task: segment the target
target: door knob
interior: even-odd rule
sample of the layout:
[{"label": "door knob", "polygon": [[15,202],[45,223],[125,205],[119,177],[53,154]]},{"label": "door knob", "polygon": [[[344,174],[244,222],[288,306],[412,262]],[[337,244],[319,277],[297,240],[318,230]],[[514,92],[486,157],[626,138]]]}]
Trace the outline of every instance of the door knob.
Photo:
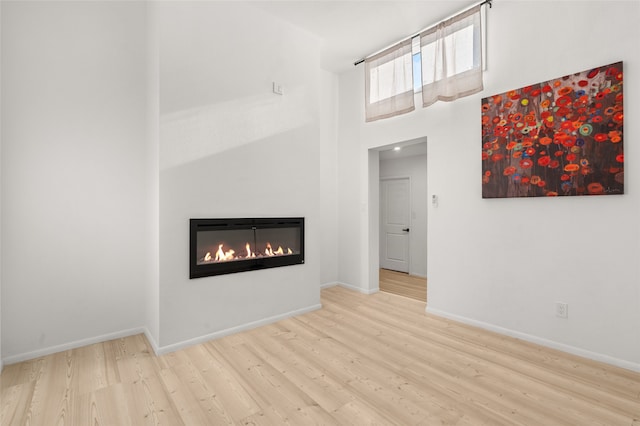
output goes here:
[{"label": "door knob", "polygon": [[409,232],[410,230],[410,228],[406,228],[402,229],[402,231]]}]

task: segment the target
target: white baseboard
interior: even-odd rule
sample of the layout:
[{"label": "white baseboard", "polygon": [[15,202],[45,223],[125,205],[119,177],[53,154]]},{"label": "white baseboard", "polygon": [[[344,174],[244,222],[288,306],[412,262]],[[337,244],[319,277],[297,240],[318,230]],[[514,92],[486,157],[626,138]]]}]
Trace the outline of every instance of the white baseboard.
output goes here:
[{"label": "white baseboard", "polygon": [[109,333],[89,338],[78,340],[63,344],[48,347],[25,353],[9,356],[1,360],[3,364],[8,365],[37,358],[48,355],[69,350],[78,348],[89,345],[130,336],[143,333],[147,335],[146,327],[139,327],[137,328],[122,330],[117,332]]},{"label": "white baseboard", "polygon": [[557,342],[525,333],[520,332],[502,327],[439,310],[431,308],[427,305],[426,312],[428,313],[487,330],[519,339],[557,350],[614,366],[638,372],[640,372],[640,364],[620,359],[603,354],[593,352],[569,345]]},{"label": "white baseboard", "polygon": [[329,283],[325,283],[320,285],[320,289],[324,289],[333,287],[338,285],[338,283],[336,282],[331,282]]},{"label": "white baseboard", "polygon": [[348,284],[340,282],[336,282],[332,283],[326,283],[321,285],[321,289],[329,288],[331,287],[338,286],[351,290],[364,294],[370,295],[376,293],[380,290],[379,289],[378,287],[371,289],[365,289]]},{"label": "white baseboard", "polygon": [[174,344],[160,347],[147,327],[145,326],[102,335],[58,345],[16,355],[13,355],[0,360],[0,366],[8,365],[37,358],[48,355],[89,345],[139,334],[144,334],[156,355],[162,355],[168,353],[190,346],[232,334],[275,322],[294,316],[310,312],[322,308],[321,304],[316,304],[308,307],[263,319],[227,329]]},{"label": "white baseboard", "polygon": [[159,347],[155,339],[147,327],[144,327],[144,331],[143,332],[153,350],[155,355],[158,356],[159,354]]},{"label": "white baseboard", "polygon": [[284,319],[303,314],[320,309],[323,306],[320,304],[316,304],[307,307],[274,316],[223,330],[169,345],[153,348],[157,355],[162,355],[192,346],[240,332],[276,322]]}]

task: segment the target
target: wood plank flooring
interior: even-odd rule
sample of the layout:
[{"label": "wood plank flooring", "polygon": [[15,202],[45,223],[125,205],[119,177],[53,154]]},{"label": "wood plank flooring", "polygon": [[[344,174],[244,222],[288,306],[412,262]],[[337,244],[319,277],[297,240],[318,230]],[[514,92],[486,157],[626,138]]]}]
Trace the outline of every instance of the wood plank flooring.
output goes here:
[{"label": "wood plank flooring", "polygon": [[426,314],[423,302],[382,292],[367,296],[337,286],[322,291],[323,309],[158,357],[153,354],[146,339],[141,335],[84,347],[5,367],[1,377],[0,424],[5,425],[312,425],[575,425],[640,426],[640,374],[584,359]]},{"label": "wood plank flooring", "polygon": [[380,291],[396,294],[418,300],[426,303],[427,299],[427,282],[426,278],[418,277],[404,273],[381,268],[379,274],[379,285]]}]

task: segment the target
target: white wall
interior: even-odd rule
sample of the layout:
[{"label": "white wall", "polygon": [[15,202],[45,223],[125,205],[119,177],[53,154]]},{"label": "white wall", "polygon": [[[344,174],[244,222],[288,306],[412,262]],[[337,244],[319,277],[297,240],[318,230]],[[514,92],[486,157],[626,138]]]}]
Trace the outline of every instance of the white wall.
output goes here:
[{"label": "white wall", "polygon": [[338,103],[338,76],[330,72],[321,71],[320,108],[320,177],[319,212],[321,228],[320,246],[321,258],[320,283],[324,286],[336,284],[338,278],[339,251],[338,246],[338,230],[339,226],[338,215],[338,147],[337,143]]},{"label": "white wall", "polygon": [[160,301],[159,278],[159,151],[160,94],[159,89],[159,44],[157,11],[154,3],[147,3],[147,10],[147,122],[147,184],[147,212],[149,213],[147,223],[148,242],[147,253],[147,279],[145,292],[146,308],[146,316],[145,321],[147,336],[154,349],[158,350],[160,318],[159,305]]},{"label": "white wall", "polygon": [[3,2],[2,7],[2,316],[2,356],[7,363],[142,328],[145,322],[145,281],[149,279],[149,230],[146,224],[153,213],[148,210],[149,168],[147,139],[147,96],[146,5],[141,2]]},{"label": "white wall", "polygon": [[[0,374],[3,368],[2,347],[2,302],[1,298],[2,290],[2,234],[2,173],[2,113],[1,106],[2,102],[0,101]],[[0,100],[2,99],[2,46],[2,32],[0,28]],[[2,21],[2,2],[0,2],[0,24]]]},{"label": "white wall", "polygon": [[[625,116],[634,117],[640,113],[637,101],[640,97],[640,54],[635,43],[640,34],[636,21],[640,13],[640,2],[557,1],[550,10],[548,3],[531,1],[501,1],[488,11],[488,70],[484,76],[485,90],[479,94],[450,103],[439,103],[400,117],[364,124],[362,66],[340,76],[340,195],[341,261],[339,280],[368,292],[372,288],[370,271],[360,264],[356,252],[369,242],[365,224],[369,219],[367,150],[397,141],[428,137],[428,194],[439,194],[439,207],[429,207],[428,288],[428,310],[594,358],[640,370],[640,262],[640,225],[637,219],[640,208],[640,175],[632,165],[640,163],[640,151],[633,149],[640,123],[628,118],[625,124],[626,162],[631,165],[626,172],[625,196],[482,200],[480,189],[480,102],[482,97],[621,60],[625,63]],[[569,302],[569,319],[559,319],[554,316],[554,301]]]},{"label": "white wall", "polygon": [[410,227],[410,267],[409,274],[427,278],[427,155],[417,155],[392,159],[380,159],[379,179],[389,178],[408,177],[410,181],[411,222]]},{"label": "white wall", "polygon": [[[331,130],[323,129],[321,119],[331,113],[319,110],[336,102],[321,99],[320,90],[338,84],[320,73],[318,40],[255,8],[232,2],[162,3],[158,8],[158,26],[160,34],[160,245],[160,344],[162,351],[225,334],[232,331],[319,307],[321,218],[319,214],[321,140],[331,140]],[[189,218],[264,217],[305,216],[305,264],[190,280],[188,268]],[[284,96],[271,93],[274,80],[284,85]],[[332,155],[329,149],[321,154],[325,163]]]}]

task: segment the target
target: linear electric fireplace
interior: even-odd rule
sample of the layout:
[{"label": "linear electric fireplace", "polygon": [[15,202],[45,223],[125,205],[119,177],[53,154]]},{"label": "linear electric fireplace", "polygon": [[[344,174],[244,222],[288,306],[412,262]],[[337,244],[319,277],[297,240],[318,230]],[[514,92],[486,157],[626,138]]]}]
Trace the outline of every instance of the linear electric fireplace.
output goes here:
[{"label": "linear electric fireplace", "polygon": [[195,278],[299,264],[304,264],[304,218],[247,218],[243,219],[190,219],[190,278]]}]

